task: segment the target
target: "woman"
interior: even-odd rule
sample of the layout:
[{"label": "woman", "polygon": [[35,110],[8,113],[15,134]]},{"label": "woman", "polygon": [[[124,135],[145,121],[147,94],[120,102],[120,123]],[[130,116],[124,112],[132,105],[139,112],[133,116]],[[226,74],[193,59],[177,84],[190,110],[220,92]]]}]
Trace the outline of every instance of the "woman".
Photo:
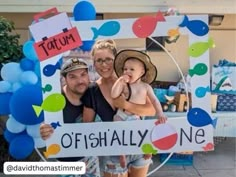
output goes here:
[{"label": "woman", "polygon": [[[111,90],[113,85],[117,79],[113,67],[113,61],[117,52],[116,46],[114,40],[98,40],[94,45],[91,52],[94,63],[94,66],[97,72],[101,77],[93,84],[89,88],[82,97],[82,101],[84,105],[83,118],[83,122],[93,122],[96,114],[100,117],[102,121],[113,121],[113,117],[116,112],[116,107],[122,108],[128,111],[142,116],[155,114],[155,110],[147,97],[147,105],[138,105],[130,103],[124,100],[124,98],[120,96],[117,100],[114,101],[111,96]],[[129,175],[127,171],[125,171],[120,175],[123,177],[129,176],[130,177],[145,177],[148,171],[149,166],[151,162],[151,159],[147,159],[141,158],[143,159],[134,160],[130,159],[129,164]],[[102,169],[100,169],[104,171],[104,177],[109,177],[113,174],[115,177],[114,173],[109,171],[109,167],[114,168],[113,163],[111,167],[104,159],[99,162],[103,162],[102,165]],[[108,167],[108,170],[105,170],[105,167]]]}]

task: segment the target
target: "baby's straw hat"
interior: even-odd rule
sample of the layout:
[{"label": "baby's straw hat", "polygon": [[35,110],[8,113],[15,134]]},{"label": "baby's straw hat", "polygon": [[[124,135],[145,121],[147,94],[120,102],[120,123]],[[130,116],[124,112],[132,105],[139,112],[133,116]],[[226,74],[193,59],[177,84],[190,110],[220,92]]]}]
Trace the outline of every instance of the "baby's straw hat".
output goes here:
[{"label": "baby's straw hat", "polygon": [[145,68],[145,73],[142,77],[141,79],[142,81],[147,83],[150,84],[156,79],[157,74],[157,70],[156,68],[151,61],[149,56],[145,53],[137,50],[133,50],[129,49],[130,50],[123,50],[118,53],[115,58],[114,63],[114,69],[118,77],[122,76],[123,74],[123,69],[125,61],[129,59],[134,58],[140,61],[144,64]]}]

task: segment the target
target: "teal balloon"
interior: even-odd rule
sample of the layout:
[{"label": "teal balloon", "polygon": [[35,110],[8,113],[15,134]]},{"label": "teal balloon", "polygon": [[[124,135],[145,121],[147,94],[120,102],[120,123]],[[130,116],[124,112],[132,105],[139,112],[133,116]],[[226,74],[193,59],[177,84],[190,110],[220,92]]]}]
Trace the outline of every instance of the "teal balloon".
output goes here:
[{"label": "teal balloon", "polygon": [[35,42],[31,40],[26,42],[25,42],[23,46],[23,52],[26,57],[31,60],[38,60],[38,58],[36,52],[34,48],[34,44]]},{"label": "teal balloon", "polygon": [[9,63],[8,63],[4,65],[3,66],[1,70],[1,76],[3,80],[8,81],[11,83],[18,82],[20,80],[20,76],[23,72],[24,71],[20,68],[20,64],[15,62],[11,62]]},{"label": "teal balloon", "polygon": [[26,71],[22,73],[20,77],[20,80],[22,84],[27,85],[33,85],[37,83],[38,82],[38,78],[36,74],[32,71]]},{"label": "teal balloon", "polygon": [[10,82],[6,81],[0,81],[0,93],[4,93],[9,92],[11,91],[12,85]]}]

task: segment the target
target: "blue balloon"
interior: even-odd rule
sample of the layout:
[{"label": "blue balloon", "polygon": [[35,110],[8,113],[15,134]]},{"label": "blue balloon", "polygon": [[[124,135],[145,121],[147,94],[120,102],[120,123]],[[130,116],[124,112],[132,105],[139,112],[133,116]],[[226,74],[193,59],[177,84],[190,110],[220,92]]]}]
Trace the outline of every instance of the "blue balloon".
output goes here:
[{"label": "blue balloon", "polygon": [[77,3],[74,7],[73,12],[74,20],[76,21],[80,21],[95,20],[96,18],[96,10],[95,8],[90,2],[86,1],[81,1]]},{"label": "blue balloon", "polygon": [[35,50],[33,45],[34,45],[35,42],[31,40],[26,42],[25,42],[23,46],[23,52],[25,56],[29,59],[35,61],[33,60],[38,60],[38,58]]},{"label": "blue balloon", "polygon": [[20,77],[20,80],[22,84],[26,85],[31,84],[33,85],[37,83],[38,82],[38,78],[36,74],[32,71],[26,71],[22,73]]},{"label": "blue balloon", "polygon": [[27,58],[23,58],[22,60],[21,58],[20,65],[21,69],[25,71],[29,71],[29,70],[33,71],[34,69],[34,64],[35,66],[34,61],[31,60]]},{"label": "blue balloon", "polygon": [[80,47],[81,50],[86,51],[90,51],[95,41],[93,40],[89,41],[83,41],[83,45],[81,46]]},{"label": "blue balloon", "polygon": [[12,95],[12,93],[8,92],[4,93],[0,93],[0,115],[6,115],[10,114],[10,110],[9,106]]},{"label": "blue balloon", "polygon": [[26,128],[26,130],[28,134],[29,135],[34,138],[37,138],[41,136],[40,133],[40,124],[35,124],[37,125],[28,125]]},{"label": "blue balloon", "polygon": [[12,86],[12,84],[10,82],[6,81],[0,81],[0,93],[2,93],[11,92]]},{"label": "blue balloon", "polygon": [[26,135],[27,134],[26,131],[24,131],[20,133],[13,133],[11,132],[7,129],[5,129],[4,132],[4,134],[3,134],[6,141],[9,143],[16,137],[20,135]]},{"label": "blue balloon", "polygon": [[10,142],[9,150],[9,154],[14,158],[17,160],[22,160],[26,158],[33,152],[34,148],[34,142],[33,138],[28,135],[20,135],[16,137]]},{"label": "blue balloon", "polygon": [[4,65],[3,66],[1,70],[1,76],[3,80],[11,82],[11,83],[18,82],[20,78],[21,73],[23,72],[20,67],[20,64],[15,62],[12,62],[8,63]]},{"label": "blue balloon", "polygon": [[36,105],[40,106],[41,105],[43,100],[42,97],[42,88],[35,85],[26,85],[22,87],[15,92],[14,93],[10,101],[10,111],[13,117],[19,122],[26,125],[33,125],[41,123],[44,119],[44,115],[42,111],[38,118],[37,116],[32,106],[32,105]]},{"label": "blue balloon", "polygon": [[14,117],[10,116],[7,121],[6,124],[7,129],[11,132],[14,133],[19,133],[25,130],[26,126],[26,125],[23,124],[17,121],[16,121]]}]

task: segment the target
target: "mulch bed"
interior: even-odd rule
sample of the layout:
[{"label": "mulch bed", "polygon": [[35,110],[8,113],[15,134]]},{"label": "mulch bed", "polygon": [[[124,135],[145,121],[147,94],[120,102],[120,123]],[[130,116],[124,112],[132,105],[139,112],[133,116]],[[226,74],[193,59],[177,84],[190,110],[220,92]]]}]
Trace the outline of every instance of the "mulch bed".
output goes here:
[{"label": "mulch bed", "polygon": [[4,162],[9,161],[7,162],[12,161],[39,161],[40,159],[39,155],[34,151],[29,157],[23,160],[17,160],[10,156],[8,152],[9,145],[7,141],[4,139],[3,135],[0,135],[0,172],[3,172],[3,166]]}]

